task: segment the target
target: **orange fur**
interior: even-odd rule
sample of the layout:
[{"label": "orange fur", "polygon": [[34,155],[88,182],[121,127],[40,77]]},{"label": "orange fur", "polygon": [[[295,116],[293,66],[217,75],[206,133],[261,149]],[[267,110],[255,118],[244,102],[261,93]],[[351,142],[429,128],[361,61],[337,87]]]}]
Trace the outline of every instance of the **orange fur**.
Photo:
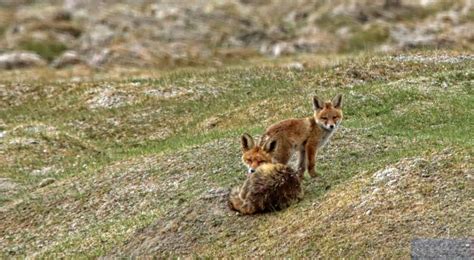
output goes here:
[{"label": "orange fur", "polygon": [[242,148],[242,160],[244,164],[248,166],[248,173],[253,173],[258,166],[265,163],[272,163],[272,157],[269,153],[276,148],[276,143],[272,141],[269,142],[265,145],[255,145],[252,137],[248,134],[244,134],[241,138]]},{"label": "orange fur", "polygon": [[285,165],[272,163],[270,153],[279,145],[271,140],[267,142],[263,145],[255,146],[252,137],[245,133],[242,137],[243,162],[250,167],[255,167],[246,180],[241,187],[234,187],[229,194],[228,206],[232,209],[240,212],[243,214],[253,214],[259,212],[278,210],[285,208],[293,203],[302,199],[303,195],[303,191],[301,187],[301,179],[297,172]]},{"label": "orange fur", "polygon": [[317,97],[313,97],[313,104],[314,114],[312,117],[297,119],[289,119],[276,123],[268,128],[262,137],[261,142],[272,139],[276,141],[278,145],[270,154],[274,161],[284,164],[287,164],[292,154],[297,152],[299,156],[298,169],[301,175],[307,169],[311,177],[317,177],[315,169],[315,162],[318,149],[325,145],[335,131],[342,120],[343,116],[342,109],[342,96],[338,95],[331,101],[323,102]]}]

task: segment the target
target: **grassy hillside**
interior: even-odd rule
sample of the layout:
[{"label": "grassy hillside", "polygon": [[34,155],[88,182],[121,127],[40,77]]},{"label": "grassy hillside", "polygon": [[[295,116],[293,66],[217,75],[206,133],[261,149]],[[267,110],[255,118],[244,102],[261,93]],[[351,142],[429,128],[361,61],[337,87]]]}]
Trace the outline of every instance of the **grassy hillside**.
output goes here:
[{"label": "grassy hillside", "polygon": [[[473,163],[474,57],[457,53],[422,52],[396,56],[341,56],[337,58],[318,56],[302,56],[294,59],[307,65],[304,69],[288,69],[288,59],[251,63],[220,69],[185,69],[165,72],[117,69],[107,73],[76,69],[53,71],[47,69],[0,72],[0,254],[4,256],[52,256],[147,255],[251,256],[276,255],[323,257],[408,257],[411,239],[419,237],[473,237]],[[239,137],[244,131],[258,136],[270,124],[289,117],[303,117],[311,114],[311,96],[317,94],[327,98],[343,93],[345,118],[340,129],[331,142],[318,156],[317,169],[323,180],[304,180],[305,200],[283,211],[253,216],[240,216],[226,208],[225,195],[228,188],[243,182],[245,170],[240,161]]]}]

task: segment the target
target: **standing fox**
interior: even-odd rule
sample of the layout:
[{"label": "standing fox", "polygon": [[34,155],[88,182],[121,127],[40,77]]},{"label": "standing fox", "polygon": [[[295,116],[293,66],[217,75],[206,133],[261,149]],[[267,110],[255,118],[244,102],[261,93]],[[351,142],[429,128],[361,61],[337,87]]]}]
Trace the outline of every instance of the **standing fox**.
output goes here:
[{"label": "standing fox", "polygon": [[242,137],[242,148],[243,154],[242,158],[243,162],[254,169],[248,176],[242,187],[234,187],[230,192],[228,204],[231,209],[238,211],[244,214],[253,214],[259,212],[271,211],[284,209],[294,202],[301,200],[303,196],[303,191],[301,187],[301,182],[299,174],[289,167],[283,164],[274,164],[270,155],[277,147],[277,142],[273,140],[269,140],[265,144],[256,146],[252,137],[245,133]]},{"label": "standing fox", "polygon": [[[313,104],[314,116],[300,119],[289,119],[276,123],[268,128],[262,137],[261,142],[268,140],[276,140],[278,147],[270,152],[273,159],[277,162],[283,164],[287,164],[293,152],[299,152],[298,171],[302,176],[307,167],[308,172],[311,177],[317,177],[315,169],[315,162],[317,150],[326,144],[329,139],[333,135],[343,118],[342,107],[342,95],[339,94],[331,101],[324,102],[316,96],[313,97]],[[256,169],[252,167],[248,169],[250,172]]]}]

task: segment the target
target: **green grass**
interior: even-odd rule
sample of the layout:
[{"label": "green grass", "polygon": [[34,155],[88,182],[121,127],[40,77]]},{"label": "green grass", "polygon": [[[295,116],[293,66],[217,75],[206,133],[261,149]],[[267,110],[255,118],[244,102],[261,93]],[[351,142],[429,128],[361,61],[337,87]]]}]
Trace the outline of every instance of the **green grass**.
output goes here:
[{"label": "green grass", "polygon": [[45,59],[49,61],[51,61],[62,53],[67,50],[67,46],[59,42],[57,42],[49,40],[40,41],[36,40],[24,40],[19,44],[19,48],[23,50],[31,51],[36,53]]},{"label": "green grass", "polygon": [[[453,151],[452,164],[434,165],[445,179],[434,179],[431,184],[417,188],[425,179],[412,178],[401,186],[417,194],[433,194],[433,199],[426,198],[427,216],[435,215],[443,221],[448,220],[436,207],[447,202],[451,195],[438,199],[435,192],[443,180],[460,200],[460,208],[466,207],[472,186],[460,174],[472,165],[464,160],[472,153],[473,102],[471,60],[455,63],[436,63],[398,62],[389,57],[358,54],[335,64],[311,67],[303,71],[294,71],[275,66],[258,66],[234,67],[216,70],[181,70],[156,77],[123,78],[110,75],[101,80],[75,83],[51,78],[45,81],[25,80],[24,95],[13,95],[8,104],[0,106],[1,126],[6,135],[0,142],[7,153],[0,154],[1,176],[20,184],[20,190],[2,194],[1,202],[0,229],[5,239],[0,249],[3,255],[25,256],[37,252],[42,257],[86,255],[90,257],[113,254],[139,254],[215,256],[286,255],[313,257],[392,257],[407,256],[407,240],[410,233],[426,234],[424,223],[419,230],[410,226],[402,227],[398,232],[386,231],[388,244],[404,241],[393,250],[383,244],[359,238],[357,233],[337,228],[358,221],[345,213],[360,196],[357,192],[370,189],[370,176],[375,172],[409,157],[436,158],[431,155],[447,149]],[[259,136],[268,125],[289,117],[303,117],[311,114],[311,96],[317,94],[326,98],[332,98],[337,92],[344,95],[344,122],[330,144],[318,154],[317,171],[323,176],[321,182],[305,180],[305,200],[284,211],[252,217],[239,217],[226,210],[225,202],[219,199],[202,199],[210,190],[238,185],[244,178],[240,157],[239,137],[244,131]],[[114,108],[90,108],[91,99],[107,86],[113,87],[113,92],[129,102]],[[459,218],[455,218],[452,229],[455,236],[472,236]],[[396,207],[411,211],[406,207],[415,197],[402,200],[386,197]],[[167,97],[146,94],[171,89],[182,91],[182,95]],[[61,170],[32,177],[31,172],[50,167]],[[41,189],[38,184],[44,177],[54,177],[56,182]],[[369,229],[382,224],[382,217],[359,227]],[[39,143],[19,145],[11,142],[23,138],[29,138]],[[16,92],[6,77],[7,91]],[[334,225],[328,224],[328,217],[334,218]],[[314,212],[314,207],[321,207],[324,211]],[[370,233],[369,238],[376,239],[376,233]],[[206,124],[211,117],[216,123]],[[40,124],[46,128],[30,128]],[[432,51],[424,55],[437,56]],[[460,218],[467,212],[457,212]],[[417,216],[413,211],[406,216]],[[334,200],[344,204],[336,206]]]},{"label": "green grass", "polygon": [[389,29],[383,25],[375,24],[366,29],[360,29],[355,32],[350,38],[347,43],[347,47],[344,48],[348,51],[366,50],[385,42],[389,39]]}]

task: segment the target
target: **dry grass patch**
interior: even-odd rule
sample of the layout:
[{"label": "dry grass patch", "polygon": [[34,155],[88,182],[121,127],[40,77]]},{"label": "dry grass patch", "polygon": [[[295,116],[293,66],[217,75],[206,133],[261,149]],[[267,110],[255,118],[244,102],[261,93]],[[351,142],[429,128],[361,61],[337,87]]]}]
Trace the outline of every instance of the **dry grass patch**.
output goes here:
[{"label": "dry grass patch", "polygon": [[457,238],[472,237],[472,208],[470,195],[474,188],[468,179],[472,179],[472,163],[469,163],[467,155],[460,156],[460,151],[449,149],[444,151],[421,157],[403,159],[398,162],[372,174],[365,173],[337,187],[311,206],[297,209],[291,213],[287,211],[263,226],[255,249],[256,255],[277,254],[306,256],[339,257],[409,257],[410,241],[415,238],[432,238],[436,237]]}]

